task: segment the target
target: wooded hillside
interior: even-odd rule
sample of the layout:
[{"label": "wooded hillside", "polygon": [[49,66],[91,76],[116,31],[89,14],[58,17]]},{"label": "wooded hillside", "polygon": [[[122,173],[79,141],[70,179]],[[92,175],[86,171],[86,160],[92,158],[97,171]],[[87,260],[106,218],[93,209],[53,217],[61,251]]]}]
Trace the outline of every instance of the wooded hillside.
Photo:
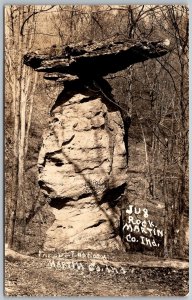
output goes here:
[{"label": "wooded hillside", "polygon": [[[48,114],[57,94],[61,88],[58,82],[44,81],[42,73],[34,71],[23,63],[23,58],[26,53],[33,52],[38,56],[46,50],[49,56],[52,45],[58,45],[57,51],[69,45],[99,43],[113,44],[117,40],[130,40],[147,46],[148,41],[153,42],[170,39],[170,51],[167,55],[132,65],[124,70],[113,73],[105,74],[105,80],[111,85],[113,94],[118,104],[130,117],[131,123],[127,140],[129,152],[128,173],[128,195],[127,204],[137,205],[148,208],[155,219],[164,228],[164,238],[161,250],[151,253],[155,255],[182,258],[188,256],[188,114],[188,7],[180,5],[151,5],[86,6],[82,5],[64,6],[35,6],[31,5],[21,6],[10,5],[5,7],[5,171],[6,175],[5,230],[6,240],[10,247],[19,250],[35,252],[42,248],[46,231],[52,222],[53,218],[46,200],[40,191],[37,181],[38,174],[37,161],[42,141],[42,134],[48,123]],[[148,249],[138,249],[131,243],[126,250],[135,251],[148,251]]]}]

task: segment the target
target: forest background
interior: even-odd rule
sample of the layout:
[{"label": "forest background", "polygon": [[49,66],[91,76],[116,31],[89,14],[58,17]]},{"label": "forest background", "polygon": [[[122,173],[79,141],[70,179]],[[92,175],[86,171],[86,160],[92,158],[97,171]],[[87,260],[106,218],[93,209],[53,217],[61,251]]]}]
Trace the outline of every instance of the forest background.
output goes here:
[{"label": "forest background", "polygon": [[[188,7],[183,5],[118,5],[114,6],[106,5],[95,6],[73,5],[41,6],[27,5],[23,6],[11,5],[5,7],[5,112],[4,116],[5,128],[5,233],[6,241],[10,247],[18,250],[35,252],[42,247],[45,237],[45,233],[52,221],[52,215],[37,183],[37,160],[42,141],[42,134],[47,125],[49,111],[56,95],[57,87],[54,83],[46,82],[41,73],[34,72],[23,64],[23,55],[28,52],[49,53],[50,47],[54,44],[59,46],[81,42],[112,40],[117,37],[136,41],[145,40],[155,41],[169,39],[171,43],[171,51],[164,57],[133,65],[126,70],[117,73],[106,78],[112,86],[115,98],[131,117],[128,142],[129,146],[129,175],[127,203],[136,205],[141,203],[148,208],[158,221],[163,224],[164,232],[163,250],[170,257],[178,257],[183,258],[188,256],[188,214],[189,210],[188,191],[188,61],[189,42],[188,37],[189,24],[188,19]],[[138,251],[142,250],[134,248],[129,250]]]}]

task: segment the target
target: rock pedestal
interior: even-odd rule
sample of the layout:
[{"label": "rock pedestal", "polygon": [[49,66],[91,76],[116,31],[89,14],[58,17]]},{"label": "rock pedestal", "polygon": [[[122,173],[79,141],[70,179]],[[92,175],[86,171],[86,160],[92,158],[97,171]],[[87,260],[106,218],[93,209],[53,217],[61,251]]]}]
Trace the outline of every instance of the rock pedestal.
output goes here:
[{"label": "rock pedestal", "polygon": [[99,249],[108,248],[121,249],[122,245],[119,233],[120,213],[120,205],[119,201],[124,191],[127,174],[127,158],[124,140],[124,127],[122,118],[118,109],[114,106],[106,102],[106,100],[100,96],[85,92],[74,94],[69,100],[65,101],[60,100],[61,104],[52,111],[52,116],[50,119],[49,127],[44,134],[43,139],[43,144],[39,156],[38,164],[40,173],[39,176],[39,183],[43,191],[50,199],[50,204],[56,220],[47,233],[47,239],[45,244],[45,248],[72,249],[76,248]]},{"label": "rock pedestal", "polygon": [[121,114],[122,110],[112,97],[110,84],[102,77],[123,70],[133,64],[164,55],[169,51],[167,41],[149,42],[135,42],[130,40],[118,41],[107,41],[63,46],[57,49],[58,54],[53,57],[48,54],[27,53],[24,57],[24,63],[39,72],[46,72],[44,78],[64,84],[65,89],[58,97],[51,110],[51,116],[49,126],[44,134],[42,147],[39,156],[39,184],[44,193],[50,200],[50,205],[55,216],[55,221],[47,233],[47,237],[44,249],[122,249],[122,243],[120,237],[120,226],[121,200],[124,196],[127,178],[127,155],[124,140],[124,134],[127,139]]}]

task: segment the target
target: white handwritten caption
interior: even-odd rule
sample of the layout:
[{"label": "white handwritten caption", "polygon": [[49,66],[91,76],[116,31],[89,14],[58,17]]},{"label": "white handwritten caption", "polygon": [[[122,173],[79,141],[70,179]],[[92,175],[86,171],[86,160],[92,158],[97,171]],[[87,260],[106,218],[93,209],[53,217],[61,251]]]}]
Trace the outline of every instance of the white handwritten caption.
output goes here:
[{"label": "white handwritten caption", "polygon": [[[151,247],[158,247],[160,246],[159,242],[157,242],[155,238],[162,238],[163,236],[163,231],[162,229],[158,229],[154,222],[150,220],[146,220],[149,216],[148,209],[144,208],[143,209],[132,206],[134,205],[129,205],[129,209],[126,209],[126,214],[128,214],[128,221],[124,224],[123,229],[123,231],[130,232],[125,236],[125,240],[130,243],[140,243],[143,245]],[[144,220],[140,219],[134,215],[139,215],[143,214]],[[148,237],[144,236],[148,234]]]},{"label": "white handwritten caption", "polygon": [[127,272],[124,267],[120,266],[119,267],[115,267],[111,265],[107,264],[101,264],[93,262],[89,263],[85,262],[69,261],[64,261],[56,260],[52,259],[51,261],[50,259],[46,267],[50,269],[58,270],[62,271],[63,270],[70,270],[83,271],[81,272],[87,271],[91,273],[94,272],[98,273],[102,272],[104,273],[119,274],[123,274],[123,276]]}]

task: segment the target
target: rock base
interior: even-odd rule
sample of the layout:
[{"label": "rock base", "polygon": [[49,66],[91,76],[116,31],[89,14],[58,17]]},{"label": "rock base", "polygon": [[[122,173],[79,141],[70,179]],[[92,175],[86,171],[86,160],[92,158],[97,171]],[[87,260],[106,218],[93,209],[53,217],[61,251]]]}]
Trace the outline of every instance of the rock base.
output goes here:
[{"label": "rock base", "polygon": [[57,208],[52,208],[52,211],[56,219],[47,232],[47,237],[44,246],[44,250],[48,251],[61,250],[87,249],[94,250],[123,250],[123,247],[119,232],[121,212],[119,207],[110,207],[109,203],[98,204],[96,200],[92,197],[88,197],[75,202],[69,202],[62,208],[58,210]]}]

